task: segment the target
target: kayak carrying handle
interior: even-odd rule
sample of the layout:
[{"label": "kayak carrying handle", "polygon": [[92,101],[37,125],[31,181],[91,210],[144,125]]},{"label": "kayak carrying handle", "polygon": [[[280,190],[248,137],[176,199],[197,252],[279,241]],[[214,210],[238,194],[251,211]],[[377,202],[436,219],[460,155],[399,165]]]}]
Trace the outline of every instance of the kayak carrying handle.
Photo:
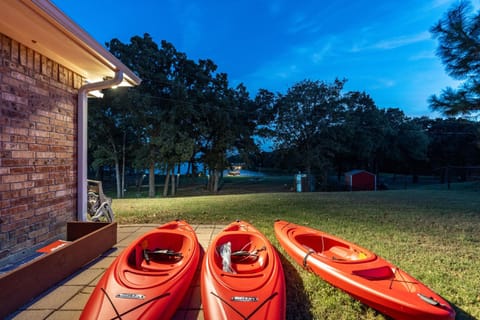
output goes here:
[{"label": "kayak carrying handle", "polygon": [[434,298],[433,297],[429,297],[421,293],[417,293],[417,296],[423,300],[425,302],[429,304],[435,306],[442,307],[445,306]]},{"label": "kayak carrying handle", "polygon": [[303,262],[303,267],[305,268],[309,267],[307,265],[307,259],[309,256],[310,255],[316,252],[314,250],[310,248],[305,256],[304,255]]}]

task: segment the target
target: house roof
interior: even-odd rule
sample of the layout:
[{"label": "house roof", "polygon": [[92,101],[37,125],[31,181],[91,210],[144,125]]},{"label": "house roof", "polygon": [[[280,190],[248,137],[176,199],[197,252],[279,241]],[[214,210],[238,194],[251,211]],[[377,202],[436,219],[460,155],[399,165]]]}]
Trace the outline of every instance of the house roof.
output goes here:
[{"label": "house roof", "polygon": [[140,84],[141,79],[87,33],[48,0],[15,0],[13,1],[2,1],[0,13],[0,32],[44,55],[68,68],[84,77],[89,83],[102,81],[107,77],[113,77],[116,71],[123,71],[124,79],[121,85],[131,86]]}]

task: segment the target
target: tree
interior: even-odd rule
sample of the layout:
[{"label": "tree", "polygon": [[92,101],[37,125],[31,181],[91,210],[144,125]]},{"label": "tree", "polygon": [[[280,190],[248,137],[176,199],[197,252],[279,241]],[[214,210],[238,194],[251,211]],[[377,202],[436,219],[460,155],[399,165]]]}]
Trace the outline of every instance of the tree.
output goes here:
[{"label": "tree", "polygon": [[276,106],[277,110],[275,122],[275,142],[276,146],[291,155],[292,151],[299,156],[299,169],[304,170],[310,175],[312,168],[317,168],[325,173],[329,166],[335,150],[338,146],[335,137],[335,127],[341,125],[340,116],[342,111],[341,96],[341,91],[345,82],[337,79],[331,84],[319,81],[304,80],[296,84],[283,95],[279,95]]},{"label": "tree", "polygon": [[264,105],[251,100],[243,83],[233,89],[229,87],[227,74],[216,72],[217,66],[209,59],[196,62],[187,58],[186,54],[177,51],[172,44],[162,40],[160,48],[147,33],[142,37],[136,36],[131,38],[130,43],[125,44],[114,38],[107,45],[110,51],[143,79],[142,84],[129,90],[121,99],[113,100],[117,103],[135,106],[129,109],[130,127],[138,141],[135,152],[136,157],[134,165],[139,168],[149,170],[149,197],[155,196],[155,169],[162,169],[166,174],[163,194],[167,196],[170,179],[173,195],[176,187],[174,169],[181,163],[189,162],[192,166],[201,154],[204,165],[211,171],[209,184],[209,190],[216,192],[219,187],[219,179],[223,171],[227,166],[227,153],[235,152],[246,154],[257,150],[252,136],[260,125],[265,125],[268,117],[263,110]]},{"label": "tree", "polygon": [[478,147],[478,142],[480,138],[480,127],[479,123],[459,118],[461,119],[441,119],[429,120],[423,123],[425,130],[428,134],[430,141],[428,155],[433,169],[449,166],[473,166],[478,165],[478,160],[480,157],[480,150]]},{"label": "tree", "polygon": [[167,173],[164,194],[168,187],[168,178],[176,163],[186,161],[193,151],[193,141],[190,136],[188,119],[192,119],[193,108],[189,100],[193,82],[192,78],[196,71],[193,61],[187,59],[185,54],[177,51],[174,46],[166,41],[162,41],[160,49],[149,35],[145,33],[144,37],[134,36],[129,44],[124,44],[115,38],[107,44],[108,49],[118,57],[143,79],[142,83],[137,87],[130,89],[128,98],[131,104],[135,106],[132,110],[132,116],[137,135],[142,143],[137,149],[136,166],[149,169],[149,197],[155,197],[155,169],[162,169]]},{"label": "tree", "polygon": [[103,99],[93,99],[89,105],[89,148],[93,159],[92,166],[96,169],[104,165],[112,165],[115,169],[115,174],[117,197],[120,198],[124,196],[125,182],[125,171],[127,159],[131,160],[130,154],[131,148],[135,143],[136,137],[132,125],[132,107],[126,97],[128,93],[128,89],[124,88],[119,88],[114,90],[104,90],[104,95]]},{"label": "tree", "polygon": [[440,96],[433,95],[429,101],[432,109],[440,111],[447,115],[469,114],[480,111],[480,12],[473,14],[473,9],[469,1],[461,1],[449,10],[441,20],[431,28],[431,32],[439,41],[439,45],[437,50],[437,54],[442,60],[449,75],[458,80],[462,80],[463,84],[458,89],[454,89],[449,87],[443,90]]},{"label": "tree", "polygon": [[385,142],[386,129],[382,110],[378,109],[373,100],[369,95],[363,92],[348,92],[343,97],[343,103],[345,110],[342,125],[339,129],[340,131],[338,135],[340,146],[337,150],[336,157],[337,174],[339,178],[344,171],[357,168],[361,168],[377,172],[378,170],[378,165],[381,160],[379,156],[379,151],[383,146]]},{"label": "tree", "polygon": [[275,118],[276,98],[275,94],[265,89],[259,89],[255,98],[253,102],[254,104],[254,119],[256,127],[255,132],[256,135],[261,138],[272,138],[276,131],[272,128],[272,124]]},{"label": "tree", "polygon": [[414,119],[406,117],[402,110],[391,108],[386,110],[386,117],[389,135],[387,136],[386,143],[382,152],[385,160],[389,165],[390,172],[403,173],[407,173],[417,175],[419,164],[427,159],[427,153],[429,140],[427,135],[420,124]]},{"label": "tree", "polygon": [[235,106],[233,90],[228,87],[228,76],[224,73],[217,73],[208,87],[204,91],[204,99],[200,106],[201,144],[202,160],[209,172],[208,177],[207,189],[212,192],[217,192],[220,187],[220,179],[224,169],[228,166],[227,159],[227,151],[233,148],[236,137],[238,124],[236,121],[238,115],[239,109]]},{"label": "tree", "polygon": [[136,130],[136,134],[141,142],[137,149],[135,165],[149,168],[149,196],[153,197],[155,193],[154,175],[155,165],[159,157],[155,143],[160,135],[161,113],[161,105],[157,97],[161,97],[165,87],[166,78],[159,49],[157,45],[149,35],[145,34],[143,38],[138,36],[132,37],[129,44],[125,44],[117,39],[112,40],[106,44],[108,49],[131,69],[143,79],[141,85],[135,88],[130,89],[128,98],[135,107],[132,111],[132,121]]}]

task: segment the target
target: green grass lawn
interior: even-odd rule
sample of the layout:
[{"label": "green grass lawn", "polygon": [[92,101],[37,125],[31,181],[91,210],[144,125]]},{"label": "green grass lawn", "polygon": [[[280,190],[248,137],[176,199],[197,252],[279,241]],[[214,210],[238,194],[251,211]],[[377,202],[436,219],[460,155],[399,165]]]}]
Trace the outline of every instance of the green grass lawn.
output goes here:
[{"label": "green grass lawn", "polygon": [[162,223],[179,217],[193,223],[228,223],[236,219],[247,220],[265,233],[281,254],[287,280],[287,319],[386,319],[382,315],[356,301],[311,273],[305,271],[286,255],[274,236],[273,221],[278,218],[317,228],[355,243],[369,249],[403,269],[424,283],[451,303],[457,311],[457,319],[480,319],[480,195],[479,191],[457,190],[430,190],[418,189],[375,192],[295,193],[287,192],[144,199],[115,199],[112,204],[118,223]]}]

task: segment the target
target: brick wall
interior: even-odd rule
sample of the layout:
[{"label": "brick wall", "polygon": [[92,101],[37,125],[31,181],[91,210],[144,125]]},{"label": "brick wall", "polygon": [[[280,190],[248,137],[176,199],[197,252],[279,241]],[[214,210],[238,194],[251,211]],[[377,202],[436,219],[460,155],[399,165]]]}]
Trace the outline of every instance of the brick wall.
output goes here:
[{"label": "brick wall", "polygon": [[67,221],[75,220],[76,216],[77,177],[76,172],[77,92],[83,81],[82,77],[42,55],[0,33],[0,261],[65,233]]}]

